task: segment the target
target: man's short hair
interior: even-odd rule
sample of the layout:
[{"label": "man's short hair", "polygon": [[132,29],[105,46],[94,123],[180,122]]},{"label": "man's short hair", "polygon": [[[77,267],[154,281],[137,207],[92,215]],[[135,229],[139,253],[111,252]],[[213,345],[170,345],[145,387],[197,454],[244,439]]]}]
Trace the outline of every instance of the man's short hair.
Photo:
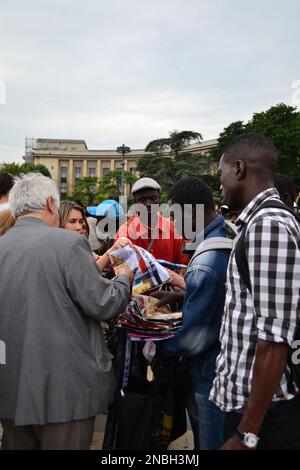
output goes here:
[{"label": "man's short hair", "polygon": [[0,173],[0,197],[7,195],[13,186],[14,184],[14,179],[12,175],[8,173]]},{"label": "man's short hair", "polygon": [[235,161],[244,158],[249,161],[254,160],[260,166],[272,171],[275,172],[278,158],[278,151],[272,140],[262,135],[254,133],[249,133],[247,134],[243,134],[235,138],[225,149],[223,154],[224,154],[226,161]]},{"label": "man's short hair", "polygon": [[282,196],[286,193],[288,193],[291,197],[294,202],[295,200],[297,195],[296,188],[292,180],[286,175],[280,174],[279,173],[274,176],[274,185],[278,192],[280,196]]},{"label": "man's short hair", "polygon": [[173,185],[169,193],[169,200],[171,200],[172,204],[179,204],[180,206],[189,205],[203,204],[206,210],[214,210],[215,204],[214,206],[213,194],[211,188],[200,178],[196,176],[189,176],[181,179]]},{"label": "man's short hair", "polygon": [[39,173],[29,173],[15,179],[15,183],[9,194],[9,203],[11,211],[16,218],[27,213],[34,212],[43,212],[47,205],[47,201],[50,196],[53,200],[58,211],[59,208],[60,199],[57,187],[53,180]]}]

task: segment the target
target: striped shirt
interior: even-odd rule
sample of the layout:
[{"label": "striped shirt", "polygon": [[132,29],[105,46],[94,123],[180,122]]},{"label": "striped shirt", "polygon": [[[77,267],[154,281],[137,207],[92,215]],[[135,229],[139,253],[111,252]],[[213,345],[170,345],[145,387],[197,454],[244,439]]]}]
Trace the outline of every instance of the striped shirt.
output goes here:
[{"label": "striped shirt", "polygon": [[[227,290],[223,320],[220,335],[221,349],[216,364],[216,376],[209,396],[222,410],[229,411],[244,407],[250,394],[257,339],[279,343],[287,343],[291,345],[295,334],[296,324],[300,317],[300,227],[293,215],[283,209],[273,208],[264,208],[253,217],[247,227],[245,238],[245,247],[249,265],[249,270],[252,289],[252,296],[239,276],[233,247],[229,262],[227,276]],[[280,199],[276,188],[270,188],[257,195],[242,212],[236,223],[239,234],[244,225],[264,201],[271,199]],[[293,397],[286,388],[289,376],[289,368],[287,367],[272,401],[289,399]]]}]

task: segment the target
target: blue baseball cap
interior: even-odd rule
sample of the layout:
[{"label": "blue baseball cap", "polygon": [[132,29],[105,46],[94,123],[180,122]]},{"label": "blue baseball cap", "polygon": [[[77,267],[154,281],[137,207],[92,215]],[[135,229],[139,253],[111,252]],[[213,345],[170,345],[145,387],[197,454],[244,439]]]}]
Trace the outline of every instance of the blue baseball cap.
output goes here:
[{"label": "blue baseball cap", "polygon": [[88,213],[89,214],[93,216],[96,216],[96,212],[97,206],[89,206],[85,208],[87,209],[86,210]]},{"label": "blue baseball cap", "polygon": [[90,214],[94,216],[105,217],[109,217],[119,219],[123,217],[124,216],[124,212],[122,207],[117,201],[110,199],[103,201],[97,206],[88,206],[86,210]]}]

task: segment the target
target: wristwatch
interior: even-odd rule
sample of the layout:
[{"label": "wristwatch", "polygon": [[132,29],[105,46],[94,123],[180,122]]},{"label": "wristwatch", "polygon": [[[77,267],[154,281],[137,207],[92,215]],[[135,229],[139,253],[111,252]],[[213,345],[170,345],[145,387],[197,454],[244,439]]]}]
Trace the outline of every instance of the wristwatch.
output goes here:
[{"label": "wristwatch", "polygon": [[256,449],[259,439],[255,434],[251,433],[247,433],[241,432],[237,427],[236,432],[236,434],[240,437],[245,447],[246,447],[249,449]]}]

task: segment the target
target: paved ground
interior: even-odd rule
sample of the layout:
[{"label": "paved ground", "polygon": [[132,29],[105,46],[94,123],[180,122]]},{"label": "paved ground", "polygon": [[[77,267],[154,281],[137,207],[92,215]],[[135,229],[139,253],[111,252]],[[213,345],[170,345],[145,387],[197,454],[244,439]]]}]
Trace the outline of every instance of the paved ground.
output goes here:
[{"label": "paved ground", "polygon": [[[102,448],[102,445],[104,434],[106,419],[106,415],[98,415],[96,421],[95,430],[92,444],[91,449],[98,450]],[[169,450],[193,450],[193,435],[189,423],[188,424],[188,429],[186,433],[175,441],[172,442],[169,446]]]},{"label": "paved ground", "polygon": [[[102,447],[102,445],[104,434],[106,419],[106,415],[98,415],[96,421],[95,430],[91,447],[91,450],[100,450]],[[193,437],[191,429],[190,431],[190,426],[188,426],[188,431],[182,436],[175,441],[172,442],[169,447],[170,450],[189,450],[193,449]],[[0,443],[1,445],[2,433],[2,428],[0,424]]]}]

